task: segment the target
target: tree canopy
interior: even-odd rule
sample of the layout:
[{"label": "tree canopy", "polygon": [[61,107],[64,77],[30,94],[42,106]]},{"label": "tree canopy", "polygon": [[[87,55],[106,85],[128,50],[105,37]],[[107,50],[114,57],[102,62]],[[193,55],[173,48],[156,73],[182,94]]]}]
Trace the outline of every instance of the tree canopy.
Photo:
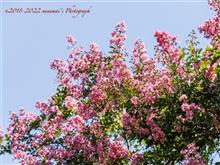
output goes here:
[{"label": "tree canopy", "polygon": [[71,35],[67,36],[70,52],[67,61],[56,59],[51,63],[50,67],[57,72],[57,80],[59,85],[55,94],[46,101],[37,101],[36,108],[40,114],[28,113],[22,107],[18,113],[11,113],[10,122],[6,133],[0,135],[0,154],[9,153],[22,164],[44,165],[57,164],[102,165],[116,165],[169,164],[198,165],[213,164],[212,154],[220,150],[219,142],[220,136],[220,2],[216,0],[208,0],[211,7],[217,14],[198,28],[200,33],[211,42],[207,46],[201,49],[194,30],[190,35],[185,48],[178,45],[176,36],[163,32],[155,31],[156,44],[154,57],[149,56],[144,44],[141,40],[135,41],[131,59],[130,61],[124,45],[126,39],[126,27],[125,22],[121,21],[116,25],[114,30],[111,34],[110,45],[110,51],[106,54],[101,51],[96,43],[91,43],[88,51],[78,46],[75,38]]}]

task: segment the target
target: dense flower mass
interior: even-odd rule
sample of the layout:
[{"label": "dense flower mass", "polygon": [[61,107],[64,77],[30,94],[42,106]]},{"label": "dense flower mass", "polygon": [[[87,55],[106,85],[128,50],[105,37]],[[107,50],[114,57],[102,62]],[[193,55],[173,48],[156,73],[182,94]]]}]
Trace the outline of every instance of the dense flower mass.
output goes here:
[{"label": "dense flower mass", "polygon": [[50,67],[57,72],[57,78],[59,85],[55,94],[46,101],[36,101],[36,108],[39,114],[27,113],[22,107],[18,113],[12,113],[7,131],[4,135],[0,132],[0,154],[10,153],[24,165],[58,164],[105,165],[122,165],[169,164],[198,165],[213,164],[210,155],[219,150],[220,130],[220,35],[219,23],[220,5],[218,0],[210,0],[209,3],[216,12],[216,16],[199,27],[199,31],[206,37],[210,39],[210,45],[204,48],[199,48],[194,33],[191,34],[186,49],[177,44],[177,37],[166,32],[156,32],[155,36],[157,43],[155,47],[155,56],[150,58],[143,41],[135,40],[131,59],[129,64],[127,58],[128,53],[125,48],[126,34],[126,26],[124,21],[119,22],[111,34],[110,43],[110,51],[108,55],[101,51],[97,43],[91,43],[88,50],[78,46],[75,38],[70,35],[66,36],[70,52],[67,61],[56,59],[51,63]]},{"label": "dense flower mass", "polygon": [[208,0],[209,3],[212,8],[219,14],[220,12],[220,1],[218,0]]},{"label": "dense flower mass", "polygon": [[116,159],[122,159],[127,157],[128,151],[123,145],[122,142],[118,141],[114,142],[114,143],[110,145],[109,152],[108,154],[109,158],[113,159],[111,160],[114,161]]},{"label": "dense flower mass", "polygon": [[199,30],[205,34],[205,37],[210,38],[216,38],[216,35],[220,33],[220,19],[218,14],[217,16],[205,22],[206,23],[202,25],[199,29]]},{"label": "dense flower mass", "polygon": [[213,18],[207,21],[201,26],[199,28],[200,32],[204,33],[205,37],[210,38],[214,41],[217,42],[218,42],[218,47],[220,47],[220,44],[218,38],[219,38],[220,30],[220,4],[219,0],[209,0],[209,3],[213,9],[217,12],[217,15]]}]

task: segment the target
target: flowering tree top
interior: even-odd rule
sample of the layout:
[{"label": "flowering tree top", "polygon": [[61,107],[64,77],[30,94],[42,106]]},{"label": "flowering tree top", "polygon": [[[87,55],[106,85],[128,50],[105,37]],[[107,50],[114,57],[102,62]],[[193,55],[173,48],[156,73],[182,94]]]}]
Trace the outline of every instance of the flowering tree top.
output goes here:
[{"label": "flowering tree top", "polygon": [[213,163],[212,154],[219,151],[220,127],[220,6],[219,0],[210,0],[209,3],[216,13],[215,17],[205,22],[198,30],[211,41],[208,47],[199,48],[194,31],[191,34],[186,48],[177,45],[177,37],[165,32],[154,32],[157,43],[155,47],[155,56],[151,58],[146,51],[145,44],[140,40],[135,41],[131,61],[127,61],[127,53],[124,44],[126,40],[126,26],[124,21],[119,22],[111,34],[109,55],[105,55],[96,43],[91,43],[88,51],[78,46],[76,39],[71,35],[66,36],[71,51],[66,61],[56,59],[51,63],[50,67],[57,72],[57,78],[59,85],[55,94],[46,101],[37,101],[36,109],[40,111],[39,115],[25,111],[22,107],[18,113],[12,113],[10,123],[5,134],[0,135],[1,154],[10,153],[23,164],[45,165],[56,164],[120,165],[163,164],[204,165]]}]

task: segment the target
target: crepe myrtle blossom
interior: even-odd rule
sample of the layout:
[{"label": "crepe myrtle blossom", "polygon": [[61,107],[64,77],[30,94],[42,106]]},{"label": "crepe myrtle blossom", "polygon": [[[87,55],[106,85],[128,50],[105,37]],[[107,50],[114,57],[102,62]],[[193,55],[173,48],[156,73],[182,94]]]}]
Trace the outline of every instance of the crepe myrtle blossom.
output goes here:
[{"label": "crepe myrtle blossom", "polygon": [[190,104],[186,103],[183,103],[181,106],[182,111],[185,112],[186,119],[191,120],[192,120],[195,112],[204,112],[204,110],[200,107],[194,103]]},{"label": "crepe myrtle blossom", "polygon": [[152,115],[151,113],[147,119],[146,118],[146,123],[147,125],[150,129],[152,133],[152,136],[149,137],[150,141],[152,138],[152,140],[161,142],[162,143],[163,143],[165,139],[165,135],[162,129],[159,127],[157,125],[153,119],[156,117],[156,113],[152,113]]},{"label": "crepe myrtle blossom", "polygon": [[180,50],[176,47],[177,42],[176,41],[177,37],[173,35],[171,35],[166,32],[155,32],[155,34],[154,36],[156,37],[158,44],[158,49],[162,49],[161,50],[157,52],[157,57],[160,62],[162,62],[162,64],[175,63],[175,64],[179,63],[180,54]]},{"label": "crepe myrtle blossom", "polygon": [[131,156],[133,157],[130,159],[132,159],[132,163],[130,164],[134,165],[138,165],[142,163],[141,162],[143,159],[143,154],[137,153]]},{"label": "crepe myrtle blossom", "polygon": [[57,106],[53,106],[51,103],[51,101],[45,102],[47,101],[37,101],[35,105],[36,109],[40,110],[41,113],[46,114],[48,115],[53,113],[57,113],[59,110]]},{"label": "crepe myrtle blossom", "polygon": [[147,52],[144,44],[141,40],[137,40],[137,42],[136,40],[134,44],[133,55],[133,63],[135,67],[135,68],[140,67],[146,63],[147,61]]},{"label": "crepe myrtle blossom", "polygon": [[205,37],[210,38],[214,38],[212,37],[216,38],[216,35],[219,34],[220,30],[220,24],[219,15],[207,21],[201,26],[200,26],[199,30],[203,33],[204,33]]},{"label": "crepe myrtle blossom", "polygon": [[113,162],[117,159],[126,158],[128,154],[128,151],[126,147],[124,147],[123,143],[119,141],[115,141],[114,143],[110,144],[109,152],[108,155],[113,161]]},{"label": "crepe myrtle blossom", "polygon": [[219,32],[219,0],[210,0],[209,3],[217,14],[198,28],[210,42],[208,46],[201,48],[194,42],[195,38],[184,47],[178,44],[176,36],[162,31],[155,32],[156,46],[154,57],[147,50],[144,42],[139,39],[134,42],[130,58],[125,48],[127,26],[123,20],[118,23],[111,34],[110,43],[110,51],[105,54],[97,43],[93,42],[86,48],[76,46],[76,39],[70,35],[66,36],[70,51],[66,60],[54,59],[50,65],[51,69],[56,70],[58,87],[55,93],[46,101],[37,101],[35,106],[38,113],[25,112],[24,108],[20,108],[19,112],[12,112],[7,130],[4,135],[0,129],[0,154],[9,153],[23,165],[57,164],[106,165],[114,165],[172,164],[181,164],[185,165],[200,164],[213,164],[211,158],[213,153],[219,150],[220,132],[220,111],[219,107],[220,95],[220,57],[219,53],[220,47]]},{"label": "crepe myrtle blossom", "polygon": [[205,162],[201,156],[198,151],[199,148],[195,146],[195,145],[193,142],[192,144],[188,144],[185,149],[181,150],[181,156],[182,154],[184,158],[183,163],[183,165],[194,165],[198,164],[201,165],[205,165]]},{"label": "crepe myrtle blossom", "polygon": [[138,98],[135,96],[134,95],[131,99],[131,101],[133,105],[137,105],[138,103]]},{"label": "crepe myrtle blossom", "polygon": [[31,149],[31,144],[25,143],[22,142],[22,139],[26,136],[27,136],[30,130],[31,130],[30,126],[29,126],[31,122],[36,120],[37,119],[37,115],[29,112],[25,112],[23,107],[21,107],[18,114],[14,113],[14,112],[11,114],[9,127],[7,129],[7,135],[9,139],[11,142],[11,151],[14,156],[15,159],[21,159],[21,162],[31,162],[33,163],[36,159],[36,157],[28,153],[25,151]]},{"label": "crepe myrtle blossom", "polygon": [[120,21],[116,26],[115,29],[116,30],[111,33],[111,38],[110,43],[111,47],[116,49],[119,50],[123,47],[124,43],[125,39],[126,41],[126,36],[125,34],[126,30],[126,26],[124,21]]},{"label": "crepe myrtle blossom", "polygon": [[[216,11],[216,16],[215,16],[212,18],[208,20],[203,24],[199,27],[200,32],[203,33],[206,38],[211,38],[213,42],[217,42],[219,44],[219,41],[217,35],[219,35],[220,33],[220,18],[219,20],[220,14],[220,4],[219,0],[209,0],[209,3],[212,8]],[[218,47],[219,48],[220,46],[218,46]]]},{"label": "crepe myrtle blossom", "polygon": [[179,99],[180,102],[184,102],[187,101],[187,96],[184,94],[180,96]]},{"label": "crepe myrtle blossom", "polygon": [[207,67],[206,71],[205,71],[204,75],[210,82],[214,82],[217,78],[216,70],[218,66],[219,68],[220,64],[220,59],[218,59],[215,63],[208,66]]},{"label": "crepe myrtle blossom", "polygon": [[130,133],[130,134],[136,130],[137,129],[138,131],[139,125],[140,125],[138,120],[132,117],[132,116],[125,112],[122,116],[122,122],[124,129],[128,132],[126,133]]},{"label": "crepe myrtle blossom", "polygon": [[58,76],[62,75],[68,72],[68,68],[67,70],[66,65],[64,61],[63,60],[55,59],[50,65],[51,69],[57,70],[58,74]]},{"label": "crepe myrtle blossom", "polygon": [[68,108],[74,110],[77,106],[77,100],[70,96],[67,96],[65,99],[64,103],[66,108]]},{"label": "crepe myrtle blossom", "polygon": [[68,34],[66,37],[69,44],[74,45],[76,44],[76,40],[72,35]]},{"label": "crepe myrtle blossom", "polygon": [[220,13],[220,1],[218,0],[208,0],[209,3],[212,9],[213,8],[219,15]]}]

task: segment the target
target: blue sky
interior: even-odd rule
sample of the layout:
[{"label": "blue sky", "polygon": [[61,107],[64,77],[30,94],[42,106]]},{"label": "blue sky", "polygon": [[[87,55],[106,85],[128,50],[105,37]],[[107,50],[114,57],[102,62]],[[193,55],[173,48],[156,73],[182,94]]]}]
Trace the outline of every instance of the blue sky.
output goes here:
[{"label": "blue sky", "polygon": [[[110,2],[105,1],[77,2],[22,2],[17,0],[13,2],[2,2],[2,20],[1,61],[1,86],[1,121],[4,131],[9,123],[9,113],[13,111],[17,111],[21,105],[28,111],[36,112],[35,103],[38,100],[47,100],[55,91],[57,85],[54,72],[49,67],[50,62],[55,58],[66,59],[68,56],[68,52],[66,38],[66,34],[72,34],[78,41],[78,45],[88,48],[89,43],[96,42],[104,52],[108,52],[108,46],[111,32],[118,21],[125,20],[129,29],[127,33],[128,39],[126,45],[128,50],[131,52],[133,45],[135,39],[142,39],[147,46],[149,57],[154,55],[153,47],[155,43],[154,34],[155,30],[166,31],[177,35],[182,44],[184,44],[188,34],[213,15],[213,11],[210,11],[209,7],[206,1],[165,1],[160,1],[124,2],[126,1]],[[72,7],[74,5],[79,8],[87,8],[91,7],[90,13],[85,15],[85,17],[78,17],[74,18],[69,14],[11,14],[5,13],[5,10],[12,7],[21,8],[31,8],[56,9]],[[16,162],[11,160],[9,155],[1,156],[1,164],[16,164]],[[208,43],[207,41],[202,39],[200,35],[198,35],[201,40],[201,44],[204,45]]]}]

